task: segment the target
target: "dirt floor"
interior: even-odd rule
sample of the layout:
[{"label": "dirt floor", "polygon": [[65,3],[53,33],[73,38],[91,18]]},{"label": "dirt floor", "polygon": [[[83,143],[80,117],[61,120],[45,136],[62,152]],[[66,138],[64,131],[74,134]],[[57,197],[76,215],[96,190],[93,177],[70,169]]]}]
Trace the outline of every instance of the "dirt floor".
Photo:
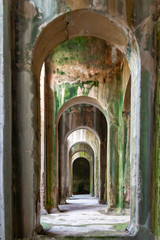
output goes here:
[{"label": "dirt floor", "polygon": [[123,215],[115,212],[109,213],[106,212],[107,207],[106,205],[98,203],[98,199],[90,196],[91,195],[75,195],[70,198],[65,205],[59,205],[60,212],[55,213],[41,216],[41,224],[45,231],[45,235],[50,236],[109,236],[126,235],[129,233],[125,230],[129,222],[130,218],[129,214]]}]

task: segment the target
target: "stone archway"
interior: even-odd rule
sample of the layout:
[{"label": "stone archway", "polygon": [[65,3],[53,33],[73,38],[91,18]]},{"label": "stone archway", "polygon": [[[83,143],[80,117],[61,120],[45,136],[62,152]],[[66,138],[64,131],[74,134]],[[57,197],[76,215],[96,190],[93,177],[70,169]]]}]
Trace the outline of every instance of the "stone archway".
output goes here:
[{"label": "stone archway", "polygon": [[[73,132],[68,136],[67,141],[67,154],[69,158],[69,160],[67,157],[67,161],[69,161],[69,174],[67,175],[71,176],[71,165],[72,161],[75,157],[76,154],[80,154],[80,156],[86,157],[88,154],[88,161],[90,158],[90,164],[92,165],[94,174],[93,177],[91,175],[91,192],[94,196],[99,197],[99,168],[100,148],[100,139],[95,134],[95,133],[83,128],[84,129],[79,129]],[[69,191],[68,192],[68,196],[71,196],[71,191],[70,187],[68,187]],[[68,179],[69,186],[71,186],[71,178]]]},{"label": "stone archway", "polygon": [[[61,42],[65,41],[70,38],[77,36],[95,36],[106,40],[110,42],[117,47],[120,51],[124,52],[126,56],[131,70],[132,86],[133,91],[132,92],[132,113],[131,120],[132,130],[131,135],[132,151],[131,155],[132,157],[131,161],[133,166],[131,176],[132,174],[132,186],[131,197],[134,201],[137,191],[135,183],[139,177],[138,176],[139,171],[137,171],[138,164],[140,155],[139,145],[140,133],[139,117],[136,120],[135,116],[139,116],[140,111],[140,104],[139,106],[140,98],[140,63],[138,47],[135,38],[130,29],[125,27],[122,22],[112,18],[108,15],[104,15],[93,11],[87,10],[77,10],[65,15],[65,14],[57,18],[46,27],[39,37],[35,46],[34,59],[38,59],[39,59],[39,63],[37,66],[36,60],[33,63],[34,75],[37,80],[39,79],[40,69],[45,57],[48,55],[51,50]],[[132,219],[134,223],[138,221],[138,217],[139,215],[137,209],[139,209],[136,203],[132,207],[132,212],[133,214]],[[49,40],[54,39],[54,41],[49,41],[50,45],[44,42]],[[136,142],[135,139],[135,133],[136,135]],[[39,51],[40,48],[43,51]],[[54,29],[56,31],[51,31]]]},{"label": "stone archway", "polygon": [[91,169],[89,161],[86,158],[80,157],[74,160],[72,164],[72,178],[73,176],[72,185],[72,192],[74,195],[85,194],[90,194],[90,169]]},{"label": "stone archway", "polygon": [[[59,119],[58,126],[58,155],[59,177],[59,184],[58,188],[59,196],[59,202],[64,203],[67,195],[66,183],[65,179],[67,178],[67,163],[65,160],[67,151],[66,142],[65,142],[67,138],[71,133],[77,129],[83,128],[87,128],[92,131],[96,132],[99,137],[100,141],[100,174],[99,201],[105,204],[106,200],[107,192],[107,175],[106,177],[107,169],[107,125],[106,118],[100,110],[94,106],[90,104],[77,104],[65,110]],[[103,130],[101,127],[102,124]],[[101,125],[100,123],[101,120]]]},{"label": "stone archway", "polygon": [[93,197],[94,195],[94,156],[93,156],[87,152],[79,151],[77,152],[72,156],[71,163],[71,192],[70,196],[71,196],[73,191],[72,192],[73,186],[72,188],[73,182],[73,164],[75,160],[79,158],[83,158],[87,159],[88,163],[89,161],[90,171],[90,175],[89,173],[90,177],[90,188],[89,192]]},{"label": "stone archway", "polygon": [[[32,99],[32,106],[30,110],[30,114],[31,118],[29,126],[27,124],[27,136],[23,133],[24,141],[20,141],[20,149],[26,149],[26,154],[22,166],[22,172],[26,172],[24,176],[20,176],[20,179],[28,186],[33,186],[27,191],[27,195],[22,189],[16,193],[17,205],[17,213],[19,212],[19,217],[17,217],[17,226],[25,225],[21,221],[22,217],[22,213],[20,213],[18,209],[19,204],[24,210],[24,216],[28,216],[28,225],[24,227],[25,236],[31,233],[39,224],[38,195],[39,197],[39,172],[40,164],[38,163],[39,155],[39,135],[40,131],[39,120],[39,77],[41,66],[50,50],[52,49],[60,43],[72,37],[80,35],[91,35],[100,37],[104,39],[108,39],[120,49],[125,52],[131,68],[133,85],[132,86],[134,90],[132,95],[132,99],[134,103],[132,107],[132,131],[131,135],[132,143],[132,162],[133,166],[132,171],[133,180],[132,185],[132,193],[133,201],[138,191],[135,184],[136,178],[138,182],[140,172],[136,170],[139,170],[140,146],[139,148],[140,136],[140,93],[141,90],[140,85],[140,67],[139,52],[137,51],[138,47],[131,31],[127,28],[118,19],[114,19],[108,15],[104,15],[90,10],[79,10],[68,13],[58,17],[43,30],[40,35],[35,46],[33,61],[33,68],[34,78],[37,83],[37,86],[34,93],[34,99]],[[132,215],[133,223],[139,224],[139,212],[138,204],[136,201],[136,205],[132,207],[133,213]],[[73,26],[77,25],[75,21],[79,20],[78,28],[72,28],[68,33],[68,27],[70,24],[67,17],[72,17]],[[30,152],[32,153],[30,157],[33,161],[25,161],[25,160]],[[147,211],[145,209],[143,213],[145,220]],[[30,200],[28,204],[23,200],[27,198]],[[147,210],[149,207],[148,202],[145,202]],[[23,122],[23,118],[20,117],[19,122]],[[28,136],[33,141],[27,141]],[[20,150],[19,154],[21,159],[22,152]],[[34,162],[34,174],[32,170],[33,165]],[[138,119],[133,118],[138,114]],[[145,188],[145,193],[148,194],[148,192]],[[30,177],[30,172],[32,172],[32,177]],[[23,105],[24,101],[21,102],[24,110]],[[46,42],[50,39],[49,44]],[[97,28],[93,28],[96,24]],[[147,170],[145,174],[149,174]],[[78,18],[76,17],[78,12]],[[47,34],[49,38],[47,40]],[[23,229],[20,226],[19,229]],[[143,180],[142,182],[141,181],[143,187]],[[31,81],[33,80],[31,76]],[[52,33],[48,31],[52,31]],[[142,145],[143,147],[143,140]]]},{"label": "stone archway", "polygon": [[94,195],[98,197],[99,195],[99,168],[97,168],[97,161],[99,164],[99,162],[95,153],[95,148],[93,151],[93,148],[86,142],[78,142],[74,144],[73,144],[70,149],[69,152],[69,177],[68,196],[70,197],[72,194],[71,184],[72,180],[72,169],[73,161],[77,158],[81,157],[85,158],[89,161],[90,165],[90,191],[93,196],[95,196]]}]

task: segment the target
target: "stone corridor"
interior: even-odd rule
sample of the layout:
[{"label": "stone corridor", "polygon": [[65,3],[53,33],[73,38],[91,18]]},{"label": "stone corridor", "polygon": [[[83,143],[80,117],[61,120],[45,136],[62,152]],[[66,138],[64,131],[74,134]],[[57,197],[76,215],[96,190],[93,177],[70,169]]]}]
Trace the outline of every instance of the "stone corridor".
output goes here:
[{"label": "stone corridor", "polygon": [[[160,240],[160,0],[0,0],[0,157],[0,240],[78,239],[82,240],[86,239],[143,240]],[[79,196],[79,194],[91,194],[87,196]]]}]

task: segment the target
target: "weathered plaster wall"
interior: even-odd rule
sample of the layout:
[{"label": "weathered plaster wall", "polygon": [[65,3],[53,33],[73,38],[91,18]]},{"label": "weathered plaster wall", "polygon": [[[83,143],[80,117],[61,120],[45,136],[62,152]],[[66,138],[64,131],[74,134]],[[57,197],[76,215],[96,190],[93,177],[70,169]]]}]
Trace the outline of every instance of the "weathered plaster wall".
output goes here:
[{"label": "weathered plaster wall", "polygon": [[[141,196],[139,196],[139,220],[142,230],[144,225],[151,228],[150,207],[152,196],[149,189],[152,189],[151,173],[153,162],[153,158],[152,154],[154,150],[153,140],[154,130],[153,117],[154,113],[153,111],[154,107],[155,87],[156,76],[155,71],[155,51],[152,49],[155,49],[154,41],[155,31],[155,24],[157,24],[157,20],[155,8],[152,4],[157,3],[156,1],[149,1],[146,5],[142,5],[143,7],[143,14],[141,15],[140,11],[136,10],[135,12],[136,20],[141,22],[137,25],[134,20],[135,34],[140,47],[141,61],[141,110],[140,108],[141,113],[140,134],[141,134],[140,143],[140,156],[139,169],[141,169],[141,174],[139,177],[139,181],[140,183],[137,190],[141,192]],[[146,199],[145,203],[142,199]],[[136,202],[136,199],[133,201]],[[136,1],[134,5],[136,5]],[[131,166],[132,169],[132,163]]]},{"label": "weathered plaster wall", "polygon": [[[118,105],[119,101],[122,101],[123,97],[123,91],[128,81],[130,75],[130,71],[125,57],[117,48],[106,43],[104,40],[93,37],[77,37],[77,38],[69,40],[59,45],[50,55],[48,60],[48,64],[53,64],[50,66],[49,73],[50,78],[49,85],[50,89],[53,91],[55,98],[55,103],[56,113],[59,109],[63,104],[63,103],[76,96],[88,96],[96,99],[100,102],[102,107],[107,114],[107,119],[112,121],[112,115],[117,114],[119,108],[116,104]],[[50,59],[52,63],[49,63],[49,60]]]}]

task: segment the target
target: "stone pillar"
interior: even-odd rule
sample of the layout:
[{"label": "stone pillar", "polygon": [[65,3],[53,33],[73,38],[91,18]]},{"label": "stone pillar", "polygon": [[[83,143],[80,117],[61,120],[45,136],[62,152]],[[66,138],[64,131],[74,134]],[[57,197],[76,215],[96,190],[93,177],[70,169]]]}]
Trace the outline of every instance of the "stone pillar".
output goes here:
[{"label": "stone pillar", "polygon": [[107,179],[107,144],[105,138],[104,141],[101,141],[100,146],[100,176],[99,193],[99,202],[103,204],[105,204],[107,200],[107,185],[106,187]]},{"label": "stone pillar", "polygon": [[[12,126],[12,147],[13,175],[13,213],[14,219],[13,224],[14,238],[29,238],[41,230],[40,225],[40,146],[40,92],[39,83],[40,79],[34,79],[32,71],[32,60],[33,46],[31,42],[32,36],[31,30],[32,28],[32,21],[30,21],[22,14],[27,11],[22,11],[29,2],[23,1],[12,1],[12,32],[13,36],[12,43],[12,98],[12,111],[13,115]],[[26,28],[24,28],[24,20],[26,23]]]},{"label": "stone pillar", "polygon": [[108,188],[109,188],[108,191],[107,195],[108,197],[108,208],[117,207],[119,202],[119,160],[118,141],[118,136],[119,130],[118,125],[119,127],[118,119],[114,118],[111,123],[110,121],[109,134],[109,154],[110,154],[109,158],[110,160],[108,172],[108,183],[109,181]]},{"label": "stone pillar", "polygon": [[43,64],[41,72],[40,81],[40,111],[41,121],[40,119],[41,127],[41,165],[40,182],[40,202],[41,214],[46,214],[45,206],[46,200],[46,151],[45,130],[46,129],[45,122],[45,85],[45,68],[44,64]]},{"label": "stone pillar", "polygon": [[130,112],[123,112],[123,133],[122,137],[123,145],[123,155],[122,159],[123,163],[123,206],[121,207],[125,208],[129,208],[130,206]]},{"label": "stone pillar", "polygon": [[[138,1],[134,1],[133,10],[135,13],[136,19],[132,21],[135,29],[135,33],[140,49],[141,70],[140,74],[141,78],[140,85],[135,87],[135,92],[139,92],[140,90],[139,96],[140,100],[139,105],[137,104],[136,108],[138,109],[136,116],[133,116],[132,110],[135,106],[136,99],[134,97],[134,92],[132,97],[131,112],[131,131],[132,133],[133,124],[137,123],[137,127],[139,127],[140,133],[140,137],[139,142],[136,147],[139,148],[139,159],[137,159],[138,165],[136,170],[138,174],[138,182],[134,183],[136,185],[136,189],[137,197],[134,196],[134,190],[132,193],[132,205],[138,206],[136,210],[133,207],[132,212],[135,211],[137,216],[136,220],[140,227],[141,228],[146,230],[151,228],[151,216],[150,218],[152,196],[150,189],[152,189],[151,172],[153,161],[152,155],[154,146],[154,140],[153,136],[154,128],[153,119],[154,115],[155,91],[155,82],[156,78],[155,71],[155,58],[156,60],[155,41],[153,37],[155,35],[155,26],[157,23],[157,17],[156,19],[157,10],[156,1],[152,1],[153,6],[148,1],[147,5],[143,0],[141,6],[142,11],[139,11]],[[132,140],[131,144],[134,143],[137,137],[134,132],[134,137]],[[135,84],[133,78],[132,80],[132,88]],[[137,26],[137,21],[140,23]],[[136,117],[135,121],[132,120]],[[151,8],[153,9],[151,13]],[[141,35],[138,33],[141,32]]]},{"label": "stone pillar", "polygon": [[[153,182],[154,188],[152,188],[153,192],[152,206],[153,210],[153,223],[152,228],[154,233],[157,238],[157,240],[160,236],[160,222],[159,224],[160,218],[160,15],[159,15],[157,27],[156,31],[157,41],[157,64],[156,69],[157,79],[156,84],[155,103],[155,121],[154,119],[155,125],[155,133],[154,131],[155,139],[155,155],[153,169]],[[159,11],[160,9],[157,9]],[[160,8],[160,4],[159,7]]]},{"label": "stone pillar", "polygon": [[90,193],[93,197],[94,195],[94,157],[92,156],[90,156]]},{"label": "stone pillar", "polygon": [[60,204],[64,204],[66,203],[67,193],[67,188],[66,190],[67,185],[66,181],[67,177],[67,138],[66,134],[69,127],[68,128],[68,124],[71,122],[72,116],[72,114],[66,117],[65,113],[64,115],[62,115],[57,126],[58,128],[58,182],[58,203]]},{"label": "stone pillar", "polygon": [[18,238],[28,237],[32,235],[34,230],[36,230],[37,225],[39,225],[39,220],[35,218],[39,215],[40,207],[40,192],[39,194],[40,185],[40,125],[38,124],[37,107],[38,102],[35,94],[36,84],[32,77],[32,74],[24,70],[17,68],[14,78],[13,85],[14,97],[13,99],[14,103],[13,114],[14,112],[13,129],[13,170],[14,208],[14,226],[15,236]]},{"label": "stone pillar", "polygon": [[55,148],[56,144],[55,142],[56,140],[54,136],[56,135],[55,125],[54,125],[56,121],[55,116],[55,108],[54,110],[55,104],[55,99],[53,85],[54,87],[53,80],[54,82],[53,76],[52,61],[48,58],[47,57],[45,64],[45,69],[46,67],[45,74],[45,113],[46,133],[46,140],[45,138],[46,144],[45,142],[46,148],[46,187],[45,185],[46,191],[46,196],[45,207],[47,211],[51,213],[52,212],[54,207],[57,207],[57,175],[56,168],[57,170],[56,155],[56,150]]},{"label": "stone pillar", "polygon": [[100,154],[96,155],[94,157],[94,191],[95,197],[99,197],[99,188],[100,174],[100,168],[99,170],[100,166],[100,161],[99,157],[100,159]]},{"label": "stone pillar", "polygon": [[66,130],[66,122],[64,121],[61,122],[63,123],[59,126],[57,126],[61,128],[61,129],[58,140],[59,140],[60,145],[59,148],[59,181],[59,204],[65,204],[66,202],[67,192],[66,188],[67,170],[67,162],[66,155],[67,149],[66,145],[65,136],[63,134]]},{"label": "stone pillar", "polygon": [[5,240],[9,240],[13,239],[12,226],[12,139],[11,141],[12,135],[12,115],[11,106],[12,102],[11,89],[11,47],[10,38],[11,40],[10,31],[10,5],[9,1],[0,0],[0,33],[1,31],[0,40],[0,239]]}]

